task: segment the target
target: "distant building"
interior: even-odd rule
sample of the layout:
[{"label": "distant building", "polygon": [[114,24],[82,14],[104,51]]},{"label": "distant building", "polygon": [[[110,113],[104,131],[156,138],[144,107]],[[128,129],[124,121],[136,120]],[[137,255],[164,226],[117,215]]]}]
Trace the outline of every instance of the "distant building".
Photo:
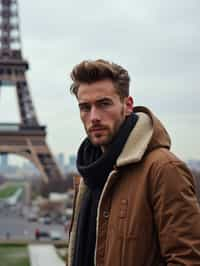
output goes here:
[{"label": "distant building", "polygon": [[188,160],[187,163],[188,166],[191,170],[200,171],[200,160],[194,159],[196,160],[192,159],[194,160]]},{"label": "distant building", "polygon": [[69,158],[69,162],[65,167],[65,173],[76,172],[77,174],[76,160],[76,156],[74,155],[70,155]]},{"label": "distant building", "polygon": [[187,163],[188,166],[192,172],[193,176],[194,176],[195,186],[196,194],[200,205],[200,160],[189,160]]},{"label": "distant building", "polygon": [[70,155],[69,158],[69,165],[74,166],[76,165],[76,156],[74,155]]},{"label": "distant building", "polygon": [[64,153],[61,152],[61,154],[60,152],[56,158],[56,162],[57,160],[58,165],[62,172],[64,170],[65,162],[65,158]]},{"label": "distant building", "polygon": [[4,183],[5,181],[5,177],[0,174],[0,185]]},{"label": "distant building", "polygon": [[1,154],[1,158],[0,169],[5,170],[7,169],[9,165],[8,162],[8,155],[7,154],[3,154],[2,156]]},{"label": "distant building", "polygon": [[32,175],[38,175],[40,174],[39,171],[33,163],[29,161],[28,161],[26,162],[25,162],[21,168],[21,171],[26,174],[27,173],[31,174]]}]

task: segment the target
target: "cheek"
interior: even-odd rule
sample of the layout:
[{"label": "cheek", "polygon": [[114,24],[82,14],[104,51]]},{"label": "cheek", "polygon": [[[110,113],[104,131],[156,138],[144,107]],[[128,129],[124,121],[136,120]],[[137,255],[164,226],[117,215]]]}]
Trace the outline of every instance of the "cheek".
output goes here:
[{"label": "cheek", "polygon": [[125,117],[125,112],[124,107],[123,109],[120,105],[120,107],[110,114],[109,120],[110,119],[112,121],[114,122],[112,123],[119,123],[122,119],[123,121],[124,115]]}]

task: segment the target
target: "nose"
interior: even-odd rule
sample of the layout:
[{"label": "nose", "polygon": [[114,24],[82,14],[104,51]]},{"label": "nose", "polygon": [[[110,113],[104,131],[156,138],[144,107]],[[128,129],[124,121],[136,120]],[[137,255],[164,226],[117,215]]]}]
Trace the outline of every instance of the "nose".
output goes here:
[{"label": "nose", "polygon": [[90,112],[90,118],[91,122],[95,122],[100,121],[100,114],[98,109],[94,106],[92,106]]}]

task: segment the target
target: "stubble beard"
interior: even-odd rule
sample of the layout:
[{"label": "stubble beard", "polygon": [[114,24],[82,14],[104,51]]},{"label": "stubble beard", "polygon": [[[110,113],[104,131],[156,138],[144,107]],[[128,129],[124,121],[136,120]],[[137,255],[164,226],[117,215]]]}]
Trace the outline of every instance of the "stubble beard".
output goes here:
[{"label": "stubble beard", "polygon": [[[103,150],[106,150],[109,146],[118,132],[125,119],[124,109],[122,106],[120,114],[120,119],[119,119],[114,123],[113,128],[111,128],[108,126],[104,126],[108,132],[106,136],[104,136],[105,140],[100,143],[95,143],[97,142],[93,140],[94,138],[86,128],[85,129],[88,137],[91,143],[95,146],[101,146]],[[100,139],[101,135],[99,132],[99,134],[97,133],[95,137],[96,138],[98,138],[98,134]]]}]

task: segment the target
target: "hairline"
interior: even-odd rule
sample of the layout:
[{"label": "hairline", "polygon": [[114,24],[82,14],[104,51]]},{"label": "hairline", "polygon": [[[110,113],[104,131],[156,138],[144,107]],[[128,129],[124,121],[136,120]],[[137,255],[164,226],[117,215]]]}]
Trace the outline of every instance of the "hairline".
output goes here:
[{"label": "hairline", "polygon": [[113,81],[113,79],[108,77],[107,79],[106,77],[95,81],[89,82],[79,82],[76,86],[72,87],[72,91],[71,89],[72,95],[73,93],[76,97],[77,99],[78,97],[78,92],[79,88],[81,85],[82,84],[86,84],[90,85],[100,81],[104,81],[108,80],[112,82],[115,90],[117,94],[118,95],[119,95],[120,100],[122,100],[127,97],[129,96],[129,92],[126,96],[125,94],[121,92],[120,88],[117,86],[117,82]]}]

